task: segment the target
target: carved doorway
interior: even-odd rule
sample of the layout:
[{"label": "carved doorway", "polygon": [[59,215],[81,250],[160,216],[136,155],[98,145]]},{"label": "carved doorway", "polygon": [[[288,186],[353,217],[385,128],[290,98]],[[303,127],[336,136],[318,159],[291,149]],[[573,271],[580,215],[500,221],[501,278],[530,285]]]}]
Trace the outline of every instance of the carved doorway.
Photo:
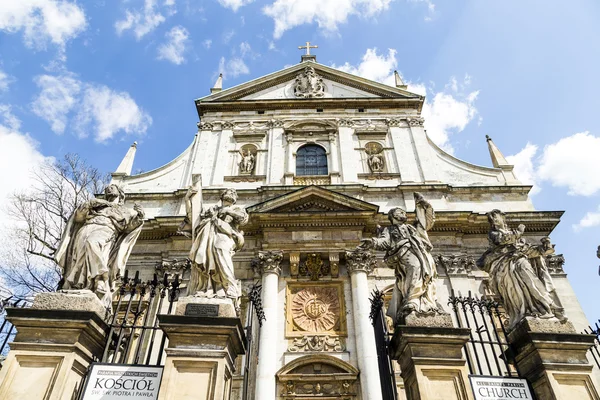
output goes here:
[{"label": "carved doorway", "polygon": [[287,364],[277,373],[277,392],[280,400],[311,400],[317,398],[323,400],[356,400],[360,391],[358,379],[358,369],[338,358],[327,355],[307,355],[294,360]]}]

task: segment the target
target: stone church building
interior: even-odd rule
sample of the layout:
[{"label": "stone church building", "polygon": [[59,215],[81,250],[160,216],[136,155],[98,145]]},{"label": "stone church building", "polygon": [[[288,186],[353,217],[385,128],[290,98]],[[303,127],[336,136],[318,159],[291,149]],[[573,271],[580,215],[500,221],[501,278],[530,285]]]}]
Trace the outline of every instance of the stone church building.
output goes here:
[{"label": "stone church building", "polygon": [[[189,131],[190,145],[167,164],[147,172],[131,175],[137,145],[131,146],[112,178],[127,194],[127,204],[139,203],[145,210],[145,223],[127,264],[128,271],[139,271],[145,280],[155,273],[167,271],[181,274],[183,292],[190,275],[187,259],[192,240],[179,232],[186,215],[185,195],[190,185],[199,184],[203,208],[218,204],[223,189],[232,188],[238,193],[237,205],[245,208],[250,218],[242,228],[246,244],[233,257],[243,296],[241,306],[242,324],[252,325],[252,341],[246,356],[238,357],[232,383],[232,400],[242,399],[243,374],[250,374],[249,399],[382,399],[375,335],[370,318],[372,291],[378,289],[388,301],[395,280],[394,271],[383,262],[383,253],[377,253],[376,265],[357,267],[346,258],[346,251],[356,248],[363,238],[373,237],[389,223],[387,213],[396,206],[407,210],[409,222],[415,219],[415,191],[421,194],[435,210],[435,223],[429,233],[437,268],[437,296],[442,307],[450,313],[449,296],[491,296],[487,283],[488,275],[474,263],[488,249],[488,212],[496,208],[506,213],[509,226],[526,225],[525,237],[532,243],[552,234],[563,212],[535,210],[528,196],[531,186],[522,183],[491,138],[487,138],[492,166],[478,166],[448,154],[428,137],[421,114],[425,98],[409,91],[397,74],[394,87],[352,75],[318,63],[314,55],[304,55],[298,64],[225,90],[220,77],[210,94],[195,101],[199,119],[196,132]],[[564,258],[556,254],[547,260],[556,290],[557,300],[579,333],[589,325],[563,269]],[[248,292],[260,283],[264,318],[259,326],[255,313],[248,313]],[[398,398],[406,398],[400,366],[395,364]],[[453,382],[442,374],[429,377],[430,381]],[[456,394],[446,398],[463,398]]]}]

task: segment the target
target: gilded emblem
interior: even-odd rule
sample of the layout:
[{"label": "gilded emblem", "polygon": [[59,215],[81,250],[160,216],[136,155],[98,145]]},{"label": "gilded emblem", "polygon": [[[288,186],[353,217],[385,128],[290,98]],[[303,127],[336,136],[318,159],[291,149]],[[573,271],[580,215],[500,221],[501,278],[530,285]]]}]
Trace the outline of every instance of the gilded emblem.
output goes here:
[{"label": "gilded emblem", "polygon": [[301,290],[293,296],[291,309],[293,321],[295,325],[299,330],[309,332],[327,332],[336,329],[339,322],[340,306],[337,289],[334,287],[310,287]]}]

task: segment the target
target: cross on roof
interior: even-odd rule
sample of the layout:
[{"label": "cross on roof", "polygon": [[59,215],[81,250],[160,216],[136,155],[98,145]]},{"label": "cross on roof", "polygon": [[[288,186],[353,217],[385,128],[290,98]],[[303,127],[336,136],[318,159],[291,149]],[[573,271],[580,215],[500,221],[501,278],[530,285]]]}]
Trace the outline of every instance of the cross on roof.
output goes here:
[{"label": "cross on roof", "polygon": [[298,46],[298,49],[306,49],[306,55],[310,55],[310,49],[313,48],[318,48],[318,46],[316,45],[310,45],[310,42],[307,41],[305,46]]}]

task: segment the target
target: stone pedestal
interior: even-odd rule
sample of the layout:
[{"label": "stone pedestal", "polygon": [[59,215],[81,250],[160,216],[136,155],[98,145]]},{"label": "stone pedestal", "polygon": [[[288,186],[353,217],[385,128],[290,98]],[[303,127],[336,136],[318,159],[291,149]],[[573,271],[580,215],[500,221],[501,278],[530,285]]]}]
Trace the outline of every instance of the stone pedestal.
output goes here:
[{"label": "stone pedestal", "polygon": [[[56,310],[29,308],[8,308],[7,319],[16,326],[17,334],[0,372],[0,399],[9,400],[35,399],[58,400],[71,400],[82,382],[89,364],[94,360],[102,357],[108,326],[95,311],[60,309]],[[54,293],[52,301],[62,302]],[[58,306],[64,309],[64,303]]]},{"label": "stone pedestal", "polygon": [[235,360],[237,356],[245,353],[245,335],[239,318],[215,317],[193,317],[182,315],[158,315],[159,325],[169,339],[168,346],[165,350],[167,354],[159,397],[160,400],[229,400],[232,383],[232,376],[235,369]]},{"label": "stone pedestal", "polygon": [[[390,344],[390,355],[400,363],[402,376],[405,387],[405,392],[407,400],[434,400],[441,399],[472,400],[473,396],[469,385],[467,364],[461,350],[469,338],[469,330],[465,328],[417,326],[398,325]],[[451,325],[450,315],[436,317],[437,323],[444,325]],[[449,320],[450,324],[443,321],[444,317]],[[422,321],[421,325],[426,325],[429,321]]]},{"label": "stone pedestal", "polygon": [[576,399],[580,400],[599,399],[598,389],[591,376],[592,368],[586,356],[587,352],[594,341],[594,335],[577,334],[571,322],[562,323],[555,319],[549,320],[526,318],[519,323],[507,336],[516,354],[515,358],[520,374],[529,380],[538,399],[559,400]]}]

